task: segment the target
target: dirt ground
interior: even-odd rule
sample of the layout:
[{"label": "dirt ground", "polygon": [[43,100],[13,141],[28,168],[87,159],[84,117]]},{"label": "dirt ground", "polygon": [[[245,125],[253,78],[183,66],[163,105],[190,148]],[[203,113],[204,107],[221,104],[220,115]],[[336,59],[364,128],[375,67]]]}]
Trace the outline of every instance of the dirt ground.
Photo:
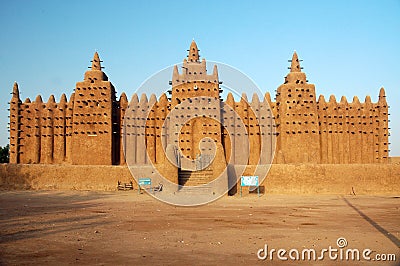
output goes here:
[{"label": "dirt ground", "polygon": [[[398,265],[400,261],[400,197],[384,196],[305,196],[265,195],[259,198],[255,194],[244,197],[226,197],[204,206],[194,207],[177,207],[165,204],[147,195],[139,195],[135,192],[32,191],[1,191],[0,196],[0,265],[17,265],[36,264],[55,265],[80,264],[89,265],[256,265],[287,265],[310,264],[319,265]],[[368,248],[372,250],[369,258],[374,259],[376,254],[394,254],[397,261],[366,261],[361,257],[360,261],[331,260],[326,252],[323,260],[307,261],[290,259],[288,254],[291,249],[297,249],[300,253],[305,249],[314,249],[319,257],[322,249],[328,249],[330,246],[339,250],[356,249],[362,251]],[[259,260],[256,253],[267,244],[269,253],[271,249],[285,249],[287,261],[279,260],[275,251],[272,261],[269,256],[264,260]],[[341,237],[346,238],[347,246],[339,249],[336,240]]]}]

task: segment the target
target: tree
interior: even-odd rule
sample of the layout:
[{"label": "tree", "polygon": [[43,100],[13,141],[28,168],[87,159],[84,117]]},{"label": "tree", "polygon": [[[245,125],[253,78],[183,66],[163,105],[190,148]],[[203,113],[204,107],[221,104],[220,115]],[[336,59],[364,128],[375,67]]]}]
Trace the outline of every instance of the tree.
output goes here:
[{"label": "tree", "polygon": [[0,163],[9,163],[9,144],[8,144],[4,147],[0,147]]}]

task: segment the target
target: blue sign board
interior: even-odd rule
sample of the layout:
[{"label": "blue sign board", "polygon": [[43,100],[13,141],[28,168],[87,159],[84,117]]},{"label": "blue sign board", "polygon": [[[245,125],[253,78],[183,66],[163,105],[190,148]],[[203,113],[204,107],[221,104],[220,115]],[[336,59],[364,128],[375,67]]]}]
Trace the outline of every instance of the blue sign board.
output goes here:
[{"label": "blue sign board", "polygon": [[242,176],[241,179],[241,186],[257,186],[259,185],[259,181],[258,176]]},{"label": "blue sign board", "polygon": [[142,186],[147,185],[151,185],[151,178],[139,178],[138,182],[140,186],[141,185]]},{"label": "blue sign board", "polygon": [[240,193],[242,197],[242,187],[257,187],[257,192],[259,197],[260,196],[259,185],[259,177],[257,176],[241,176],[241,180]]},{"label": "blue sign board", "polygon": [[141,186],[151,186],[152,182],[151,183],[151,178],[139,178],[138,181],[138,194],[140,194],[141,190]]}]

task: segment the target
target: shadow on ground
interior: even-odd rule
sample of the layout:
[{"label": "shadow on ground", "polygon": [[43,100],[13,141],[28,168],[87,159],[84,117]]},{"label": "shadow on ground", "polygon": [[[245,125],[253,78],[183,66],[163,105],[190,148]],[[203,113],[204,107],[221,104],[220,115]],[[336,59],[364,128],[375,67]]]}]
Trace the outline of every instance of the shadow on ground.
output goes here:
[{"label": "shadow on ground", "polygon": [[103,225],[108,222],[103,219],[104,215],[103,211],[81,212],[81,210],[90,208],[101,207],[101,203],[92,202],[96,199],[108,197],[108,195],[103,193],[99,194],[95,192],[83,192],[75,193],[67,192],[25,191],[10,191],[8,192],[0,192],[0,244],[26,239],[37,238],[41,238],[48,235],[71,231],[75,231],[87,227],[93,227],[99,225]]}]

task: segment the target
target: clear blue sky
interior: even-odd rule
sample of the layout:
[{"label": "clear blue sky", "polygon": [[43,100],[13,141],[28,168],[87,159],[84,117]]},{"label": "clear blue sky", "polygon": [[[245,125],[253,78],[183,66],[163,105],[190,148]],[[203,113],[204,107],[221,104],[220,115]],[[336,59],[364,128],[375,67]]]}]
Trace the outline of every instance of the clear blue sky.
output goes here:
[{"label": "clear blue sky", "polygon": [[303,61],[303,66],[310,82],[316,85],[317,94],[323,94],[327,98],[333,93],[338,100],[344,94],[350,101],[355,94],[362,100],[369,94],[375,102],[381,87],[386,89],[391,115],[391,156],[400,156],[400,103],[400,73],[399,69],[400,55],[400,0],[364,1],[152,1],[44,1],[0,0],[0,146],[7,144],[8,103],[14,80],[19,83],[22,101],[28,97],[32,100],[40,93],[45,102],[51,94],[55,94],[57,102],[64,91],[69,98],[77,81],[81,81],[95,50],[99,52],[105,71],[119,93],[125,91],[129,97],[150,75],[167,66],[182,61],[192,39],[196,40],[202,55],[209,60],[221,62],[234,66],[250,76],[259,86],[263,92],[275,90],[283,81],[292,54],[295,49]]}]

